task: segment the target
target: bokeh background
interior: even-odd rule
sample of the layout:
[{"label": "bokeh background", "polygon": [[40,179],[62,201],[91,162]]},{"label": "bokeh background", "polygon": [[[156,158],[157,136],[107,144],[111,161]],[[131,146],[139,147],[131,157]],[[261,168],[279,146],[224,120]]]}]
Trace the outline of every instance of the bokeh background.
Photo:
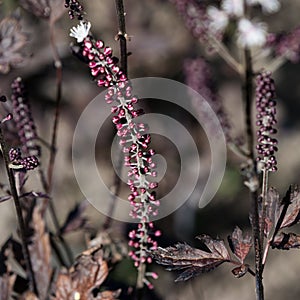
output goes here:
[{"label": "bokeh background", "polygon": [[[239,137],[244,131],[244,121],[241,94],[241,82],[225,63],[215,55],[207,55],[202,46],[188,32],[174,7],[169,1],[159,0],[127,0],[125,1],[127,31],[132,40],[128,44],[128,49],[131,53],[128,59],[130,79],[148,76],[168,78],[184,82],[183,65],[186,59],[206,56],[213,71],[219,95],[222,100],[232,124],[234,135]],[[59,51],[63,64],[63,100],[58,135],[58,146],[57,159],[55,164],[53,197],[59,220],[64,221],[70,209],[84,199],[74,176],[72,164],[72,143],[73,133],[78,119],[85,106],[101,91],[92,80],[87,67],[71,55],[69,29],[77,23],[69,20],[66,13],[56,24],[56,38]],[[189,201],[174,213],[157,222],[157,227],[162,230],[163,234],[159,241],[160,246],[168,246],[180,240],[197,247],[196,235],[204,233],[225,238],[237,225],[246,231],[250,231],[248,213],[250,206],[248,190],[243,184],[240,172],[241,159],[228,149],[227,169],[222,184],[215,198],[204,209],[198,209],[196,204],[200,191],[196,189]],[[55,73],[49,40],[48,23],[21,9],[23,31],[29,34],[29,41],[25,49],[28,56],[25,65],[4,75],[0,74],[0,93],[10,96],[10,83],[16,76],[21,76],[26,84],[39,134],[45,140],[49,142],[55,104]],[[279,133],[278,172],[271,175],[270,182],[283,195],[291,183],[300,183],[300,105],[299,64],[285,63],[274,75],[278,100],[278,123]],[[175,275],[154,264],[153,268],[159,273],[159,279],[154,283],[157,295],[160,299],[221,299],[225,300],[240,299],[254,299],[254,280],[249,274],[238,280],[233,277],[228,266],[224,265],[208,274],[204,274],[186,283],[174,283]],[[300,268],[300,251],[294,250],[283,252],[272,250],[264,274],[264,279],[266,299],[285,300],[298,299],[300,294],[299,278]],[[114,49],[114,53],[118,56],[118,42],[114,39],[117,32],[117,23],[114,0],[91,0],[83,2],[94,35],[102,39]],[[148,112],[158,112],[172,116],[182,123],[191,132],[198,146],[205,179],[209,165],[210,153],[206,138],[201,128],[189,114],[177,107],[146,100],[139,104]],[[175,185],[180,163],[176,147],[163,137],[154,136],[152,147],[166,159],[168,168],[165,177],[160,181],[159,194],[163,195]],[[263,17],[271,32],[289,31],[299,25],[299,17],[300,5],[298,1],[284,0],[280,11],[275,15]],[[110,149],[114,131],[108,119],[98,139],[97,157],[101,174],[108,186],[112,186],[114,173],[111,163]],[[0,203],[0,243],[4,242],[16,229],[15,211],[12,202]],[[135,274],[130,261],[124,261],[111,274],[115,279],[126,284],[134,284]],[[85,232],[76,232],[66,236],[75,256],[85,248]],[[91,227],[99,230],[106,218],[90,205],[86,211]],[[18,2],[13,0],[2,0],[0,15],[1,19],[18,8]],[[131,225],[115,221],[111,230],[124,239]],[[97,180],[89,177],[89,170],[83,170],[91,183],[97,185]],[[124,183],[120,194],[125,198],[128,192]],[[30,179],[32,186],[36,186],[38,181],[33,174]],[[44,148],[45,165],[49,150]],[[1,170],[1,180],[5,183],[4,169]],[[193,161],[190,166],[193,175]],[[248,262],[254,261],[251,255]],[[49,218],[50,229],[52,224]]]}]

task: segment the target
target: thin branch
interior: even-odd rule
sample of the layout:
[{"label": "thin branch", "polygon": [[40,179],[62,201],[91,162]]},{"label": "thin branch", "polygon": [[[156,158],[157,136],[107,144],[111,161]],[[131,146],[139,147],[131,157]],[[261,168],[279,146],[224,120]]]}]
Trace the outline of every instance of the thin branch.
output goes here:
[{"label": "thin branch", "polygon": [[9,166],[9,156],[8,151],[5,140],[3,134],[1,126],[0,127],[0,143],[3,155],[5,165],[7,173],[9,180],[11,194],[14,200],[15,207],[16,209],[19,226],[24,258],[26,264],[28,277],[29,279],[30,288],[38,297],[38,292],[34,273],[29,251],[28,244],[26,236],[26,226],[23,218],[21,205],[18,193],[16,187],[15,178],[12,170]]},{"label": "thin branch", "polygon": [[[55,41],[55,23],[50,21],[49,24],[50,38],[50,42],[54,61],[54,65],[56,69],[56,102],[55,112],[50,145],[50,153],[47,171],[47,179],[40,169],[40,176],[41,182],[46,193],[50,196],[52,188],[53,173],[56,154],[57,134],[60,114],[60,110],[62,94],[62,63],[60,59],[59,55]],[[51,198],[48,202],[49,211],[58,237],[64,248],[70,264],[72,264],[73,260],[73,256],[71,250],[66,242],[60,232],[60,228],[59,223],[53,201]],[[66,265],[66,263],[63,264]]]},{"label": "thin branch", "polygon": [[[244,51],[245,71],[244,78],[243,95],[245,103],[246,132],[248,148],[249,158],[252,163],[253,173],[255,177],[257,174],[256,166],[253,148],[254,148],[254,139],[252,127],[252,109],[253,87],[253,74],[251,53],[249,49],[245,49]],[[257,191],[251,191],[251,203],[252,227],[254,244],[255,258],[256,297],[257,300],[263,300],[264,296],[262,278],[262,247],[260,237],[260,225],[259,216],[258,199],[258,195]]]}]

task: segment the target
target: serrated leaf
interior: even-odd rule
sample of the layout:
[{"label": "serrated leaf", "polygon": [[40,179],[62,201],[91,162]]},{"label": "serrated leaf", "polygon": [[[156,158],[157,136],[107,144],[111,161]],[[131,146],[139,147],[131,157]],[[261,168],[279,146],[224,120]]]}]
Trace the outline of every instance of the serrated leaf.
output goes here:
[{"label": "serrated leaf", "polygon": [[283,202],[289,201],[289,204],[283,220],[281,224],[280,229],[288,227],[290,227],[295,224],[299,222],[300,216],[300,195],[299,186],[297,185],[291,185],[284,199],[283,198]]},{"label": "serrated leaf", "polygon": [[252,247],[252,239],[250,235],[245,235],[245,238],[241,229],[237,226],[236,226],[231,236],[228,236],[228,240],[230,248],[234,255],[237,257],[239,261],[243,264],[244,261],[249,252],[251,247]]},{"label": "serrated leaf", "polygon": [[167,267],[167,270],[184,270],[176,280],[177,281],[185,281],[198,275],[201,273],[208,272],[212,270],[221,264],[225,262],[230,260],[229,254],[223,240],[212,239],[212,238],[206,235],[203,235],[196,238],[202,241],[209,251],[199,250],[201,249],[194,248],[186,244],[179,243],[174,246],[172,246],[165,248],[160,247],[156,250],[149,254],[155,259],[157,263],[163,265]]},{"label": "serrated leaf", "polygon": [[275,248],[284,250],[288,250],[294,248],[300,248],[300,235],[299,235],[292,233],[285,233],[281,232],[281,233],[276,235],[272,243],[272,248]]}]

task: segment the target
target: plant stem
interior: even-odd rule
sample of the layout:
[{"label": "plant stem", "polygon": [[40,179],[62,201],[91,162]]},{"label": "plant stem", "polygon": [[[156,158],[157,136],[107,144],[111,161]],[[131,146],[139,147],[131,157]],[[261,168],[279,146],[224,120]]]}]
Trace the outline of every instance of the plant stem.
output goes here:
[{"label": "plant stem", "polygon": [[265,223],[264,223],[266,212],[266,199],[267,195],[268,177],[268,172],[264,167],[263,172],[262,186],[261,201],[262,208],[261,219],[261,243],[263,249],[264,247],[264,235]]},{"label": "plant stem", "polygon": [[9,166],[9,157],[8,150],[6,146],[6,142],[5,142],[1,126],[0,127],[0,143],[3,155],[5,165],[7,173],[9,179],[10,189],[11,194],[14,200],[15,207],[16,209],[19,226],[24,258],[26,264],[29,281],[30,288],[36,295],[38,298],[38,292],[34,273],[27,241],[26,234],[26,228],[25,223],[23,218],[21,205],[18,193],[16,187],[15,178],[12,170]]},{"label": "plant stem", "polygon": [[[125,15],[123,0],[115,0],[115,4],[117,17],[118,21],[118,30],[117,39],[119,40],[120,50],[120,65],[122,70],[127,78],[127,41],[126,36],[127,38],[126,30]],[[116,200],[120,192],[121,186],[121,180],[118,174],[121,174],[123,166],[123,157],[120,149],[119,158],[115,173],[114,180],[111,202],[109,211],[103,226],[105,230],[111,226],[112,220],[112,216],[113,216],[116,204]]]},{"label": "plant stem", "polygon": [[[252,78],[253,74],[251,53],[249,49],[245,48],[244,53],[245,69],[244,80],[243,93],[245,104],[246,132],[249,157],[251,161],[253,172],[253,176],[257,176],[257,172],[253,148],[254,148],[254,140],[252,126],[252,110],[253,88],[253,80]],[[251,191],[251,202],[252,228],[254,244],[255,258],[255,263],[256,297],[257,300],[263,300],[264,298],[263,286],[262,277],[262,248],[260,236],[260,227],[259,214],[258,199],[258,195],[257,191]]]},{"label": "plant stem", "polygon": [[[49,195],[51,194],[52,186],[53,174],[54,166],[56,155],[57,135],[60,113],[60,109],[62,94],[62,63],[60,59],[59,55],[55,41],[55,23],[50,21],[49,25],[50,37],[50,42],[52,50],[54,65],[56,69],[56,102],[54,120],[52,129],[52,133],[50,145],[50,153],[48,166],[47,171],[47,180],[44,180],[43,176],[41,176],[41,181],[43,185],[45,192]],[[69,261],[69,264],[72,264],[73,260],[73,256],[71,251],[60,232],[60,228],[54,204],[52,199],[48,200],[49,207],[49,211],[58,237],[65,251]]]}]

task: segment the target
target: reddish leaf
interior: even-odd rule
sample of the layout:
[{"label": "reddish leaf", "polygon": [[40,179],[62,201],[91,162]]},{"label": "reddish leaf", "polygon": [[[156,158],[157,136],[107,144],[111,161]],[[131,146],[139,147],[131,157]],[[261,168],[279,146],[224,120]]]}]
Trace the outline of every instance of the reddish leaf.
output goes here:
[{"label": "reddish leaf", "polygon": [[289,205],[286,212],[283,220],[281,224],[280,229],[288,227],[290,227],[295,224],[299,222],[300,216],[300,194],[298,185],[292,185],[288,191],[286,197],[284,197],[288,199],[284,199],[282,204],[284,205],[284,201],[285,202],[289,201]]},{"label": "reddish leaf", "polygon": [[176,280],[177,281],[185,281],[198,275],[201,273],[208,272],[212,270],[221,264],[231,259],[223,241],[221,240],[215,240],[205,234],[196,238],[202,241],[209,251],[206,251],[195,248],[193,248],[187,244],[179,243],[172,247],[163,248],[159,247],[156,251],[151,252],[150,255],[155,259],[157,263],[161,264],[167,267],[167,270],[184,270]]},{"label": "reddish leaf", "polygon": [[279,217],[280,211],[280,201],[279,194],[275,188],[273,187],[269,188],[266,199],[266,201],[265,206],[266,204],[265,226],[264,231],[265,236],[268,237],[270,233],[270,232],[276,223]]},{"label": "reddish leaf", "polygon": [[[81,299],[79,300],[102,299],[106,299],[100,297],[102,293],[95,298],[93,296],[91,292],[95,288],[99,287],[103,282],[106,278],[108,274],[108,268],[107,264],[103,259],[103,250],[99,247],[95,247],[90,249],[83,252],[76,260],[72,267],[64,272],[60,272],[57,279],[54,299],[58,300]],[[109,299],[115,299],[119,296],[119,291],[114,292],[106,292],[110,297]]]},{"label": "reddish leaf", "polygon": [[236,226],[231,236],[228,236],[228,239],[229,245],[232,251],[242,264],[243,264],[244,260],[248,254],[250,249],[252,246],[252,240],[251,236],[247,235],[244,238],[243,235],[242,230],[238,227]]},{"label": "reddish leaf", "polygon": [[300,248],[300,235],[295,234],[293,233],[289,233],[287,234],[282,232],[282,233],[279,234],[275,236],[274,241],[273,241],[271,246],[274,248],[285,250],[288,250],[294,248]]},{"label": "reddish leaf", "polygon": [[41,209],[39,206],[35,206],[32,214],[32,218],[30,226],[33,230],[33,234],[31,238],[31,242],[29,246],[30,255],[33,269],[35,276],[37,284],[37,288],[39,293],[40,299],[46,299],[47,293],[52,271],[51,264],[51,250],[50,245],[49,234],[45,230],[45,223],[41,213]]}]

